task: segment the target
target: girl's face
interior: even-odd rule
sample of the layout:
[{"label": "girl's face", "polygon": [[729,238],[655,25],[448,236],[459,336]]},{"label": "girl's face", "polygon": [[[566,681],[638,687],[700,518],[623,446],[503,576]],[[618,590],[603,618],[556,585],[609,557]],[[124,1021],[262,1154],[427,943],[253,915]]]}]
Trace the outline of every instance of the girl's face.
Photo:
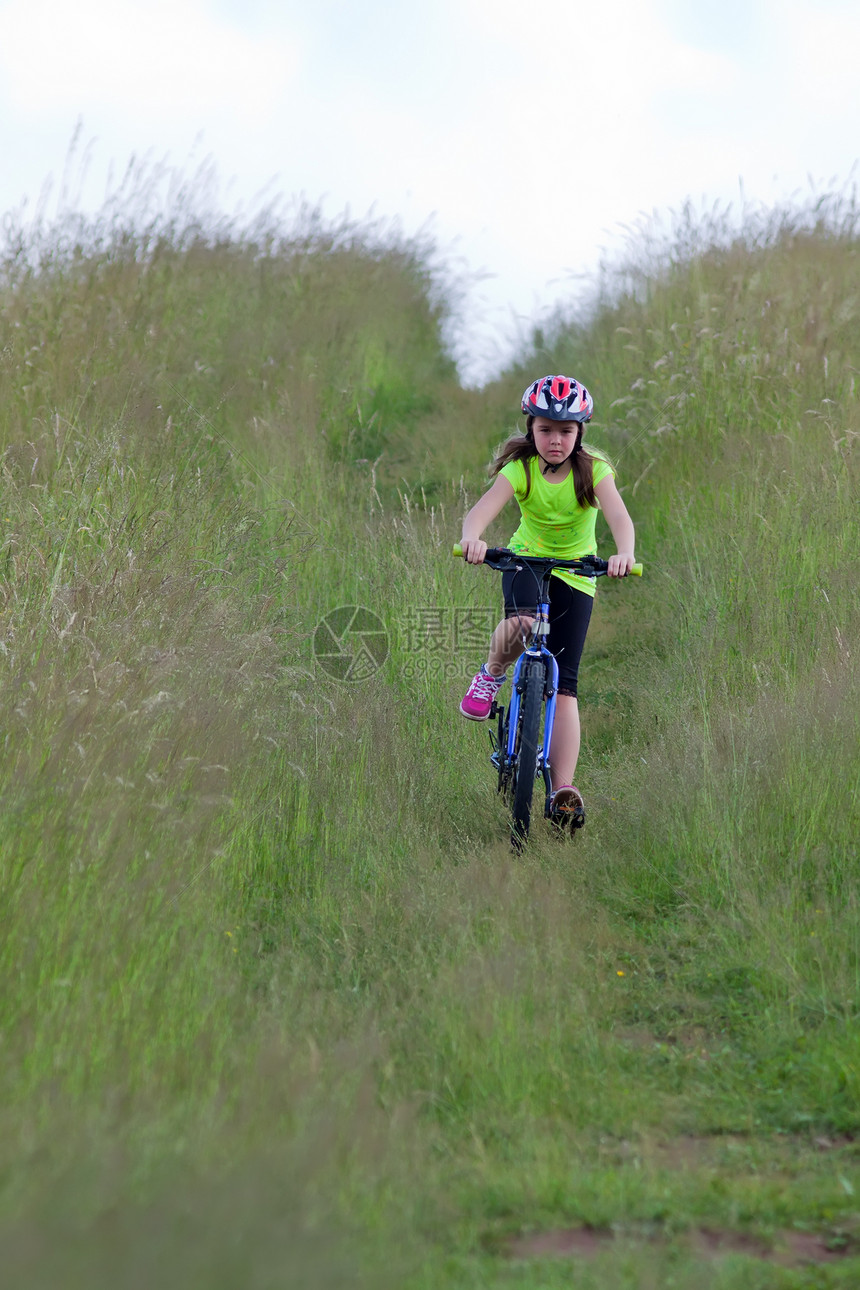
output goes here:
[{"label": "girl's face", "polygon": [[538,453],[549,463],[561,463],[572,453],[582,428],[579,422],[574,421],[560,422],[537,416],[533,421],[532,432]]}]

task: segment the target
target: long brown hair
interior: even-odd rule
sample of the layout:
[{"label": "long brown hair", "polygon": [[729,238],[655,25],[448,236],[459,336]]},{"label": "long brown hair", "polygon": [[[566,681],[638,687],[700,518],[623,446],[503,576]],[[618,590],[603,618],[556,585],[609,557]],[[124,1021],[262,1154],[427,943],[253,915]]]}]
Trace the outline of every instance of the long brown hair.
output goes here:
[{"label": "long brown hair", "polygon": [[[497,476],[505,465],[513,461],[522,461],[526,476],[526,492],[523,500],[528,497],[531,487],[530,463],[538,455],[532,432],[535,416],[528,416],[526,420],[526,433],[511,436],[498,450],[490,472],[492,477]],[[594,491],[593,470],[595,459],[582,444],[584,426],[580,427],[575,446],[571,455],[571,477],[573,481],[577,503],[582,507],[596,507],[597,503]]]}]

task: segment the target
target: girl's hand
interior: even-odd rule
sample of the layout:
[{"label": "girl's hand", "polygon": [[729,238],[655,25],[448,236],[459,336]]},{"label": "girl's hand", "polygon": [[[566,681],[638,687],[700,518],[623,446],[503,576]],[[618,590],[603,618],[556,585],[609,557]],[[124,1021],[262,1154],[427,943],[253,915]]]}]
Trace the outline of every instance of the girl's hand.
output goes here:
[{"label": "girl's hand", "polygon": [[607,573],[609,577],[619,577],[626,576],[632,568],[635,562],[635,558],[632,553],[622,552],[609,557]]},{"label": "girl's hand", "polygon": [[486,542],[480,539],[467,539],[463,538],[460,543],[463,553],[463,557],[468,563],[479,564],[483,562],[488,546]]}]

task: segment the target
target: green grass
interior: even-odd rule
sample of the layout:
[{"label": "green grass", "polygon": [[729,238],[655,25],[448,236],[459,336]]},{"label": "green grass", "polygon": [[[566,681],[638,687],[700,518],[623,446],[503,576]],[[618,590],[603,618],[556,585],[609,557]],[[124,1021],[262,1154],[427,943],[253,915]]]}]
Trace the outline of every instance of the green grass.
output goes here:
[{"label": "green grass", "polygon": [[[460,391],[442,339],[445,311],[427,249],[359,230],[248,233],[175,220],[140,237],[101,226],[42,232],[25,257],[10,242],[0,295],[3,480],[0,634],[3,667],[0,1189],[4,1256],[17,1285],[212,1286],[829,1287],[854,1285],[858,1267],[858,801],[856,341],[857,241],[853,223],[830,216],[676,247],[577,325],[561,323],[487,392]],[[538,830],[523,856],[511,856],[480,729],[465,729],[456,708],[481,632],[444,668],[432,641],[494,613],[496,578],[450,559],[450,545],[530,372],[571,367],[595,389],[600,420],[589,432],[612,453],[639,532],[645,579],[600,589],[582,689],[587,830],[571,845]],[[312,630],[331,608],[368,605],[389,629],[390,660],[361,686],[342,685],[313,663]],[[612,1235],[587,1256],[511,1256],[517,1238],[583,1227]],[[791,1262],[787,1233],[843,1252],[834,1262]],[[715,1258],[701,1232],[729,1233],[735,1244]]]}]

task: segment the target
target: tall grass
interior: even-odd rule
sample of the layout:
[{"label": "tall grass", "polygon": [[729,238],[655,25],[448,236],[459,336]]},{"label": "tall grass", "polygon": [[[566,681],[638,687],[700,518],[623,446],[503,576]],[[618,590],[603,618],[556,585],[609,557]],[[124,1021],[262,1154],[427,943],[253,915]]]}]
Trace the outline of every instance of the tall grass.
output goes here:
[{"label": "tall grass", "polygon": [[[661,831],[674,813],[697,872],[709,852],[723,866],[712,898],[727,902],[753,887],[765,863],[765,891],[803,855],[816,854],[814,885],[838,905],[851,894],[856,868],[856,804],[850,788],[857,772],[857,673],[850,647],[860,625],[854,583],[858,566],[856,346],[856,215],[851,207],[842,217],[810,227],[800,212],[793,226],[784,212],[768,235],[741,239],[687,256],[681,251],[660,275],[600,312],[586,335],[571,328],[558,334],[554,357],[590,368],[597,392],[612,390],[606,429],[626,478],[629,502],[641,515],[640,533],[676,647],[655,672],[648,779],[654,783]],[[695,765],[692,793],[679,795],[669,787]]]},{"label": "tall grass", "polygon": [[[444,343],[444,309],[425,250],[351,229],[263,235],[176,219],[145,231],[97,224],[9,244],[1,293],[3,450],[2,1030],[4,1247],[17,1284],[648,1286],[849,1285],[856,1268],[857,958],[856,401],[856,231],[844,222],[677,250],[579,327],[562,323],[491,390],[460,391]],[[451,623],[491,613],[498,590],[488,572],[465,569],[447,554],[491,448],[509,426],[526,373],[571,369],[594,387],[601,419],[592,431],[616,458],[648,571],[641,585],[601,588],[583,687],[588,830],[573,846],[537,832],[523,857],[511,856],[480,730],[463,730],[456,702],[481,649],[480,632],[456,649]],[[312,632],[329,609],[355,603],[373,609],[389,631],[390,659],[361,686],[338,683],[313,661]],[[807,1275],[736,1254],[709,1268],[689,1233],[715,1227],[768,1245],[800,1226],[850,1256]],[[513,1234],[581,1225],[620,1235],[589,1263],[510,1261]]]}]

